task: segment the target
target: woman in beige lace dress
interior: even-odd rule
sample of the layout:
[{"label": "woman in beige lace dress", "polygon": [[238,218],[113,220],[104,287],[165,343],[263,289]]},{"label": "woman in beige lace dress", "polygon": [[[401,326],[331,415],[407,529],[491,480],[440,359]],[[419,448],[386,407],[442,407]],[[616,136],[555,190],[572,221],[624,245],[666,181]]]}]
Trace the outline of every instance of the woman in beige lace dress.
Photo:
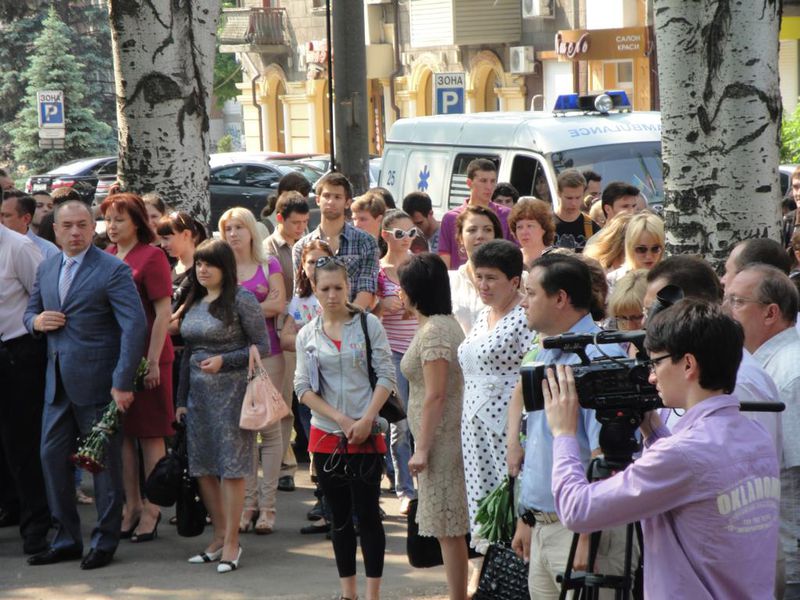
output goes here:
[{"label": "woman in beige lace dress", "polygon": [[410,472],[418,477],[418,502],[417,519],[420,535],[436,537],[440,543],[451,599],[463,600],[467,593],[468,556],[464,537],[469,529],[467,502],[462,455],[460,430],[463,378],[456,351],[464,338],[462,329],[452,314],[449,279],[445,263],[436,254],[424,253],[412,258],[398,270],[405,305],[411,307],[417,315],[419,327],[401,362],[401,369],[409,382],[408,422],[415,441],[415,451],[409,462]]}]

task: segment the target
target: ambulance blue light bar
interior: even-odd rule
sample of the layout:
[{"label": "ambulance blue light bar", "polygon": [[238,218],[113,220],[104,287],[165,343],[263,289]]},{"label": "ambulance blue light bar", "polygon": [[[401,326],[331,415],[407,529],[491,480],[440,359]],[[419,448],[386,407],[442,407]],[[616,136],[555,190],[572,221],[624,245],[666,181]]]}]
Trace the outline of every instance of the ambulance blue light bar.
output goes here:
[{"label": "ambulance blue light bar", "polygon": [[632,108],[626,93],[620,90],[606,92],[582,96],[575,93],[562,95],[558,96],[553,110],[555,113],[580,112],[597,112],[602,114],[606,114],[612,110],[620,111],[630,111]]}]

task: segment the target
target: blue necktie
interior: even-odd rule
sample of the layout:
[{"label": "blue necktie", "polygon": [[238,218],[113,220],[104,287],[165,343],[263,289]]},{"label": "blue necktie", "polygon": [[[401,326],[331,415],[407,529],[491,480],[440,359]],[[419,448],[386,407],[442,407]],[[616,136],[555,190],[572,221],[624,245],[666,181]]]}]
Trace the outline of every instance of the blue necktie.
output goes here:
[{"label": "blue necktie", "polygon": [[72,258],[67,258],[64,267],[64,269],[59,286],[59,293],[60,303],[63,304],[72,282],[74,273],[74,269],[76,265],[76,261]]}]

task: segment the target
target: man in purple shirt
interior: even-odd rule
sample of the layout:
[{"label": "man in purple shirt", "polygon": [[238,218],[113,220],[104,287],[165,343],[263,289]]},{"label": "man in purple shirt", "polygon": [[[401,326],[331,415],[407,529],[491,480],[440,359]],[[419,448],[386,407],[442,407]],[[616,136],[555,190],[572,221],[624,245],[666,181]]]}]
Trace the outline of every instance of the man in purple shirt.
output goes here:
[{"label": "man in purple shirt", "polygon": [[456,220],[468,205],[477,205],[489,208],[497,215],[501,223],[504,237],[516,243],[509,231],[507,220],[510,212],[510,208],[490,201],[497,182],[497,166],[489,159],[475,159],[468,164],[467,171],[467,184],[470,189],[470,197],[460,206],[446,213],[442,219],[439,233],[438,252],[450,270],[455,270],[468,260],[464,249],[459,247],[456,237]]},{"label": "man in purple shirt", "polygon": [[645,345],[650,355],[651,382],[656,386],[665,406],[687,410],[672,432],[663,425],[657,411],[647,413],[641,427],[645,447],[641,458],[622,472],[602,481],[588,483],[583,470],[575,436],[578,422],[578,402],[571,368],[559,365],[557,374],[550,370],[544,392],[547,419],[554,437],[552,488],[559,517],[573,532],[592,532],[640,519],[644,536],[644,590],[647,600],[685,598],[694,600],[727,598],[773,599],[777,545],[780,486],[778,463],[772,441],[762,426],[739,413],[738,399],[729,393],[734,388],[743,345],[743,330],[715,304],[687,298],[649,320]]}]

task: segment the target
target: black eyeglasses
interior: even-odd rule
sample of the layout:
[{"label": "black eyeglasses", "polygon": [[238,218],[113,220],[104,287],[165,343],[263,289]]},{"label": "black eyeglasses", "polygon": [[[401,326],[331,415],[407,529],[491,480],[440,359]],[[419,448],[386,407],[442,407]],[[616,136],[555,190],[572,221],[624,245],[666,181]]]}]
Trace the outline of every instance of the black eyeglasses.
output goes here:
[{"label": "black eyeglasses", "polygon": [[657,365],[663,360],[669,358],[674,358],[674,354],[668,354],[661,356],[652,358],[645,362],[645,364],[648,368],[650,372],[654,374]]},{"label": "black eyeglasses", "polygon": [[324,256],[319,258],[315,262],[315,266],[318,268],[323,268],[331,262],[337,266],[346,267],[346,262],[342,258],[335,256]]}]

